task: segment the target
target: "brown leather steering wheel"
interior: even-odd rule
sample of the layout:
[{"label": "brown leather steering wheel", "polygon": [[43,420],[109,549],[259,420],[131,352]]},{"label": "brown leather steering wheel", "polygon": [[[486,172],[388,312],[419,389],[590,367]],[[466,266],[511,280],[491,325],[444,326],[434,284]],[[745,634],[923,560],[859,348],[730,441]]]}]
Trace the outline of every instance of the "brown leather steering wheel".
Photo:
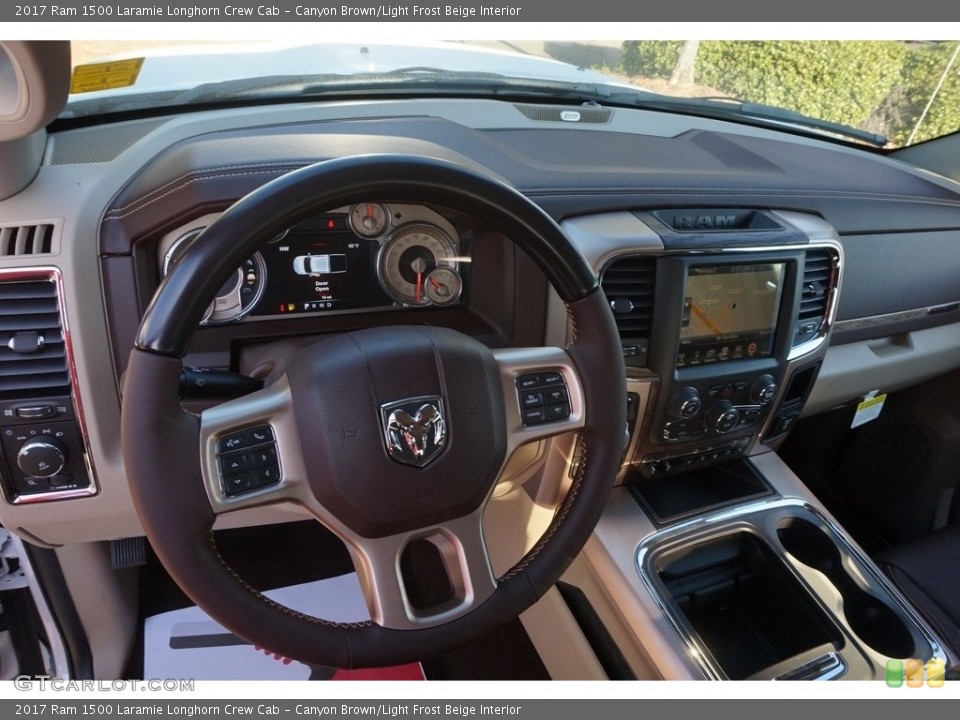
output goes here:
[{"label": "brown leather steering wheel", "polygon": [[[122,411],[122,443],[131,492],[146,535],[167,571],[193,601],[233,632],[251,642],[304,662],[347,668],[383,665],[422,659],[464,643],[519,615],[555,583],[588,539],[602,511],[620,461],[625,427],[625,370],[613,317],[592,270],[554,221],[519,192],[481,172],[432,158],[375,155],[329,160],[287,174],[241,199],[209,226],[159,288],[142,321],[126,374]],[[481,218],[526,251],[542,269],[568,310],[574,334],[568,347],[489,349],[470,337],[442,328],[403,326],[363,330],[324,340],[299,352],[280,379],[264,389],[195,415],[185,411],[177,398],[182,356],[217,287],[260,246],[288,227],[321,212],[373,197],[386,201],[441,205]],[[259,594],[226,564],[213,542],[212,525],[219,514],[282,502],[299,504],[342,539],[351,552],[373,620],[343,625],[297,613]],[[579,472],[543,537],[512,569],[497,578],[492,571],[480,518],[509,456],[520,444],[571,431],[579,433],[582,452]],[[412,599],[398,565],[408,543],[420,538],[434,544],[449,580],[450,594],[437,606],[421,607]],[[517,397],[517,377],[548,373],[564,382],[569,398],[569,416],[524,426]],[[267,476],[238,487],[222,476],[221,460],[235,451],[232,443],[277,456]]]}]

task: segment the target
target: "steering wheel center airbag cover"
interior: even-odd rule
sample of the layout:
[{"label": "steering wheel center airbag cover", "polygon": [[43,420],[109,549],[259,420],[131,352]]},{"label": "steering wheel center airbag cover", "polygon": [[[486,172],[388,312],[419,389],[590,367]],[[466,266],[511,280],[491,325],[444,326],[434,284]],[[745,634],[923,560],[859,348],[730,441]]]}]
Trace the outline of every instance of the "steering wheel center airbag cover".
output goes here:
[{"label": "steering wheel center airbag cover", "polygon": [[[503,399],[497,366],[490,351],[480,343],[464,335],[442,328],[414,327],[386,327],[360,331],[322,341],[300,353],[287,369],[306,467],[314,495],[336,517],[362,537],[381,537],[463,516],[481,506],[501,468],[506,450]],[[400,403],[414,412],[429,404],[427,398],[438,398],[446,437],[441,446],[428,446],[436,453],[422,467],[395,459],[386,444],[383,407]],[[436,431],[435,422],[423,414],[419,429]]]}]

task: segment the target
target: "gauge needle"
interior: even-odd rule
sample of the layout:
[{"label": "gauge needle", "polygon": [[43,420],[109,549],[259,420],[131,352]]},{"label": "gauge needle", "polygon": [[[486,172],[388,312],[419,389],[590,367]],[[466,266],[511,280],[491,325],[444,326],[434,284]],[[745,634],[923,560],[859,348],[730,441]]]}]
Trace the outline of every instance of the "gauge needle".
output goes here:
[{"label": "gauge needle", "polygon": [[415,302],[419,303],[421,301],[423,294],[423,274],[426,269],[426,264],[424,260],[418,257],[412,262],[412,268],[416,274]]}]

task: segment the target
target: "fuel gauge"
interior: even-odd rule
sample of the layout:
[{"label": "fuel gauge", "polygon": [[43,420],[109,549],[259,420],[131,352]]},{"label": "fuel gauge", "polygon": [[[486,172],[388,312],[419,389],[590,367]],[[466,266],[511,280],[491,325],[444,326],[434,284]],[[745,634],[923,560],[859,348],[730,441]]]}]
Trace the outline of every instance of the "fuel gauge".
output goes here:
[{"label": "fuel gauge", "polygon": [[426,278],[424,284],[424,291],[428,300],[435,306],[447,306],[455,304],[461,296],[463,285],[461,276],[455,269],[445,266],[437,266]]}]

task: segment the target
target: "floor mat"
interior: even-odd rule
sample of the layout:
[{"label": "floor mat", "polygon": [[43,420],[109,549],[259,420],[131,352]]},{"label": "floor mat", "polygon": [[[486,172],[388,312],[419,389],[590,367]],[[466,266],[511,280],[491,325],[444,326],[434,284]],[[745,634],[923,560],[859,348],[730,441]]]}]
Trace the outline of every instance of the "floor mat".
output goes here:
[{"label": "floor mat", "polygon": [[[256,647],[230,633],[197,607],[191,606],[147,617],[144,626],[144,679],[255,680],[325,680],[329,679],[424,680],[424,673],[419,663],[385,668],[348,671],[300,663]],[[321,580],[267,591],[263,594],[281,604],[304,613],[339,622],[354,622],[370,619],[355,572]]]}]

